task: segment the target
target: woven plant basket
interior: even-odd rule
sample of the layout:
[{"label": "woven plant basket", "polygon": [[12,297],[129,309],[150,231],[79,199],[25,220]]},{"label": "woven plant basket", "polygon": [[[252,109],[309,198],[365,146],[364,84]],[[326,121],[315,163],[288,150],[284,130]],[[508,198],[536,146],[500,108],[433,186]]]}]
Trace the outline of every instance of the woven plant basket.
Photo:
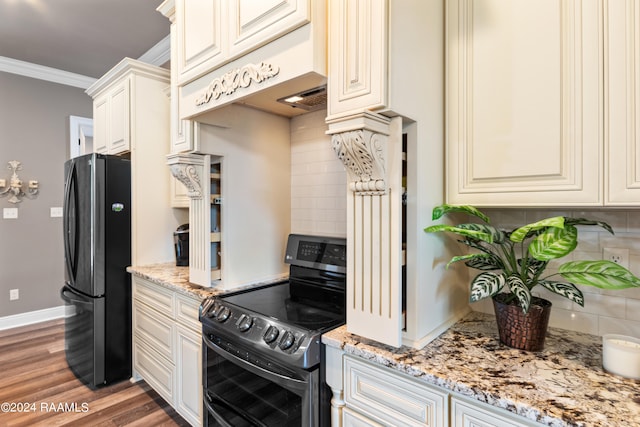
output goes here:
[{"label": "woven plant basket", "polygon": [[507,303],[503,302],[511,295],[504,293],[496,295],[492,298],[499,332],[500,342],[510,347],[528,351],[539,351],[543,349],[545,340],[552,303],[548,300],[536,297],[532,297],[531,305],[528,313],[523,313],[522,309],[517,303],[517,299]]}]

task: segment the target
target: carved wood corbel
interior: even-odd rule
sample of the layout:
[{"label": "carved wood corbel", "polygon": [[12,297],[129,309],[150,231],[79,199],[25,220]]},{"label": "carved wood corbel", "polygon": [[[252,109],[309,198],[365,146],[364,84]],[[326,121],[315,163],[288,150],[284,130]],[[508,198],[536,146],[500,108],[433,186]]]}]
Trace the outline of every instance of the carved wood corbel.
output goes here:
[{"label": "carved wood corbel", "polygon": [[[387,124],[369,113],[364,114],[347,119],[344,123],[338,122],[333,124],[338,132],[332,132],[331,143],[334,151],[347,170],[349,189],[357,195],[379,195],[386,194],[388,190],[388,185],[385,166],[386,146],[388,142],[388,133],[384,132]],[[344,129],[340,128],[344,125]]]},{"label": "carved wood corbel", "polygon": [[203,196],[201,178],[198,172],[203,169],[197,167],[203,165],[203,156],[199,155],[170,155],[168,158],[168,162],[172,175],[182,183],[184,184],[187,190],[187,196],[193,199],[201,199]]}]

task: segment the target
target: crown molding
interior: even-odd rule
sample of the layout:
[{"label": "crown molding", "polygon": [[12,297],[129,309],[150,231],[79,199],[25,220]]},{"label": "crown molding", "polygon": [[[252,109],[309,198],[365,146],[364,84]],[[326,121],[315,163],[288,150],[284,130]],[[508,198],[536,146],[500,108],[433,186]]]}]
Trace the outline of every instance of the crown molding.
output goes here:
[{"label": "crown molding", "polygon": [[60,70],[53,68],[30,63],[6,57],[0,56],[0,71],[52,82],[76,87],[86,89],[94,83],[97,79],[78,74]]},{"label": "crown molding", "polygon": [[161,66],[166,63],[170,61],[170,35],[168,35],[160,41],[141,56],[137,60],[148,63],[157,66]]},{"label": "crown molding", "polygon": [[[47,81],[85,89],[85,90],[92,86],[98,79],[49,67],[18,60],[2,56],[0,56],[0,72],[5,72]],[[139,59],[142,62],[158,66],[165,64],[170,60],[170,36],[167,36],[142,55]]]}]

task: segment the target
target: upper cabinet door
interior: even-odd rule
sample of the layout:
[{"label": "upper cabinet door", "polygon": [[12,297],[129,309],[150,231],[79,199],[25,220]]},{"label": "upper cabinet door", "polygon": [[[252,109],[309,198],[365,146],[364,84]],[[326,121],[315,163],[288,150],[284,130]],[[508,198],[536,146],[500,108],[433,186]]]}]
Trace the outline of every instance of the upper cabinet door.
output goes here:
[{"label": "upper cabinet door", "polygon": [[607,205],[640,205],[640,3],[636,0],[616,0],[606,2],[605,13],[606,24],[605,43],[606,54],[605,71],[605,98],[606,102],[604,127],[607,146],[607,158],[608,178],[605,197]]},{"label": "upper cabinet door", "polygon": [[451,0],[446,2],[446,93],[447,199],[448,203],[501,206],[601,205],[603,201],[603,168],[602,92],[601,5],[599,0],[572,1],[566,0],[520,0],[516,1],[490,0]]},{"label": "upper cabinet door", "polygon": [[392,64],[388,64],[388,0],[352,0],[348,1],[332,0],[330,4],[330,14],[329,49],[331,53],[329,65],[329,82],[328,117],[339,116],[365,110],[376,110],[388,105],[388,69]]},{"label": "upper cabinet door", "polygon": [[227,55],[223,50],[224,43],[223,36],[222,17],[221,0],[176,0],[176,25],[178,30],[176,35],[178,83],[182,84],[197,77],[223,61]]},{"label": "upper cabinet door", "polygon": [[229,9],[229,17],[228,21],[229,31],[229,52],[232,57],[262,45],[311,21],[310,0],[232,0],[228,1]]},{"label": "upper cabinet door", "polygon": [[117,84],[109,94],[110,104],[109,137],[108,142],[109,150],[109,154],[117,154],[129,151],[131,147],[130,140],[130,110],[129,106],[130,100],[130,79],[124,79],[121,83]]}]

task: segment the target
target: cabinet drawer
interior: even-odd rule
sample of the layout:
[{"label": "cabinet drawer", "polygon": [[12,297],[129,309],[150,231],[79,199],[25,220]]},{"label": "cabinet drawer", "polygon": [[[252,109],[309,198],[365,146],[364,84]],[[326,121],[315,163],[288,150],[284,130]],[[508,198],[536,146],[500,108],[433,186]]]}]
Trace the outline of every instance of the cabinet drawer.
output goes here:
[{"label": "cabinet drawer", "polygon": [[377,420],[385,424],[413,426],[444,426],[447,419],[447,394],[415,381],[410,378],[345,354],[344,361],[345,383],[345,401],[348,406],[364,413],[372,415]]},{"label": "cabinet drawer", "polygon": [[453,396],[451,397],[451,410],[452,414],[451,427],[531,427],[539,425],[522,417],[510,413],[505,410],[485,404],[477,402],[473,402]]},{"label": "cabinet drawer", "polygon": [[199,333],[201,330],[201,324],[198,319],[199,313],[199,308],[201,301],[192,299],[185,296],[176,294],[176,320],[185,326]]},{"label": "cabinet drawer", "polygon": [[375,422],[356,412],[345,407],[342,412],[343,423],[343,427],[383,427],[382,425]]},{"label": "cabinet drawer", "polygon": [[173,402],[174,398],[175,371],[175,367],[155,352],[134,338],[133,347],[134,370],[159,394],[168,402]]},{"label": "cabinet drawer", "polygon": [[151,309],[140,303],[134,302],[133,309],[133,320],[135,335],[157,350],[161,354],[169,359],[173,359],[173,350],[174,348],[173,341],[175,325],[170,319],[155,312]]},{"label": "cabinet drawer", "polygon": [[169,290],[144,279],[134,276],[133,297],[137,299],[172,318],[174,317],[173,304],[173,293]]}]

